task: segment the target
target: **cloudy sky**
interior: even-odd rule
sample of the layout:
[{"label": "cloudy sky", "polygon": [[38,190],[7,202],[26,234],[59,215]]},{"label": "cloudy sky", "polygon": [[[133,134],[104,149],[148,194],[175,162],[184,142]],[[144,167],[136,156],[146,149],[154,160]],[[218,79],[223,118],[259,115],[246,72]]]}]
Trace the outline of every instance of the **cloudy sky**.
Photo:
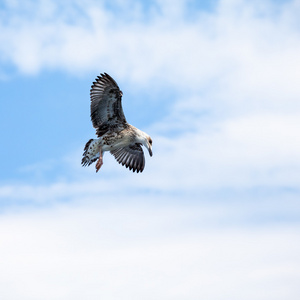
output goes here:
[{"label": "cloudy sky", "polygon": [[[300,298],[300,134],[300,0],[225,0],[81,1],[34,1],[2,0],[0,4],[0,117],[1,139],[0,183],[0,298],[7,300],[104,299],[225,300],[295,300]],[[82,168],[80,164],[84,144],[96,135],[89,118],[89,88],[100,72],[107,72],[117,81],[123,93],[123,107],[128,121],[150,135],[153,140],[153,158],[146,153],[146,166],[143,173],[135,174],[120,165],[106,152],[101,170],[96,175],[94,167]]]}]

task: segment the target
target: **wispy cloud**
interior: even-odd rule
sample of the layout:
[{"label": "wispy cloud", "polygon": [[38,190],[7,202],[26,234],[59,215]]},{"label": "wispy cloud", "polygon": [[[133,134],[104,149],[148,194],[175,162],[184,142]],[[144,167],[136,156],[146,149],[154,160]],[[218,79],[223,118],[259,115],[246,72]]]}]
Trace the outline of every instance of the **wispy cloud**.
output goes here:
[{"label": "wispy cloud", "polygon": [[[139,1],[130,1],[120,10],[108,10],[102,5],[94,1],[82,3],[75,1],[66,6],[53,2],[39,2],[34,1],[31,8],[26,10],[27,14],[19,14],[17,9],[13,7],[7,19],[1,23],[1,52],[3,57],[11,61],[21,72],[33,73],[45,68],[65,69],[73,73],[80,71],[94,70],[98,72],[99,67],[113,69],[120,75],[128,77],[138,82],[145,82],[152,78],[159,78],[178,86],[199,89],[215,80],[220,80],[222,75],[224,84],[233,76],[240,81],[239,88],[252,88],[259,83],[258,87],[280,83],[285,78],[282,87],[295,82],[294,76],[297,71],[293,66],[299,63],[298,53],[300,45],[298,37],[297,16],[298,6],[296,2],[289,2],[280,5],[280,11],[274,16],[271,12],[279,5],[268,2],[264,5],[257,5],[259,2],[233,1],[220,1],[215,12],[211,13],[199,11],[191,21],[186,20],[187,5],[186,1],[174,1],[171,6],[166,2],[157,1],[150,11],[141,10]],[[19,3],[20,9],[29,5]],[[129,22],[128,16],[131,16],[133,21]],[[272,72],[275,68],[279,73]],[[252,81],[252,85],[247,84]]]}]

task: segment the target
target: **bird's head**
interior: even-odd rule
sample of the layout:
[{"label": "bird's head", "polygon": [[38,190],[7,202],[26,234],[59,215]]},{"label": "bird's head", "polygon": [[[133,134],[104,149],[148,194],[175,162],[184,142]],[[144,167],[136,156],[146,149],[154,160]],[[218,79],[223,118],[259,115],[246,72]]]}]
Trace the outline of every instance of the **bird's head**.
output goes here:
[{"label": "bird's head", "polygon": [[147,142],[145,146],[148,150],[150,156],[152,157],[152,140],[150,136],[147,136]]},{"label": "bird's head", "polygon": [[150,136],[144,132],[143,132],[139,130],[139,142],[146,147],[148,151],[150,156],[152,156],[152,140]]}]

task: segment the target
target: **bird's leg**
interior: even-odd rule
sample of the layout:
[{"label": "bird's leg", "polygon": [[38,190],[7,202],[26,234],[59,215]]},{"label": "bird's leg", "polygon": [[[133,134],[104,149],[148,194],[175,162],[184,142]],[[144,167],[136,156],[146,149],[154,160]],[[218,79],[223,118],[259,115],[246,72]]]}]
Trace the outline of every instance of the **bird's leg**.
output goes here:
[{"label": "bird's leg", "polygon": [[103,164],[103,154],[101,146],[99,148],[99,158],[96,164],[96,171],[97,173]]}]

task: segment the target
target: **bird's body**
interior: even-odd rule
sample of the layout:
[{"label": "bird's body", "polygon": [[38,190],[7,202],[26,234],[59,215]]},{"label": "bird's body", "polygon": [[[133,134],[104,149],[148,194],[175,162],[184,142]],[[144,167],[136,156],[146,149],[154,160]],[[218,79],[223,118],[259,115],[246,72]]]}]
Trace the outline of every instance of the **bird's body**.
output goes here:
[{"label": "bird's body", "polygon": [[113,154],[117,161],[131,170],[139,172],[143,171],[145,163],[144,153],[141,146],[144,145],[148,150],[151,157],[152,155],[152,141],[150,136],[128,123],[124,115],[121,102],[122,94],[117,84],[108,74],[104,73],[97,77],[96,82],[93,83],[90,93],[91,97],[91,119],[99,139],[90,139],[85,145],[82,161],[83,166],[89,165],[98,160],[96,166],[97,173],[103,163],[103,152],[109,151]]}]

